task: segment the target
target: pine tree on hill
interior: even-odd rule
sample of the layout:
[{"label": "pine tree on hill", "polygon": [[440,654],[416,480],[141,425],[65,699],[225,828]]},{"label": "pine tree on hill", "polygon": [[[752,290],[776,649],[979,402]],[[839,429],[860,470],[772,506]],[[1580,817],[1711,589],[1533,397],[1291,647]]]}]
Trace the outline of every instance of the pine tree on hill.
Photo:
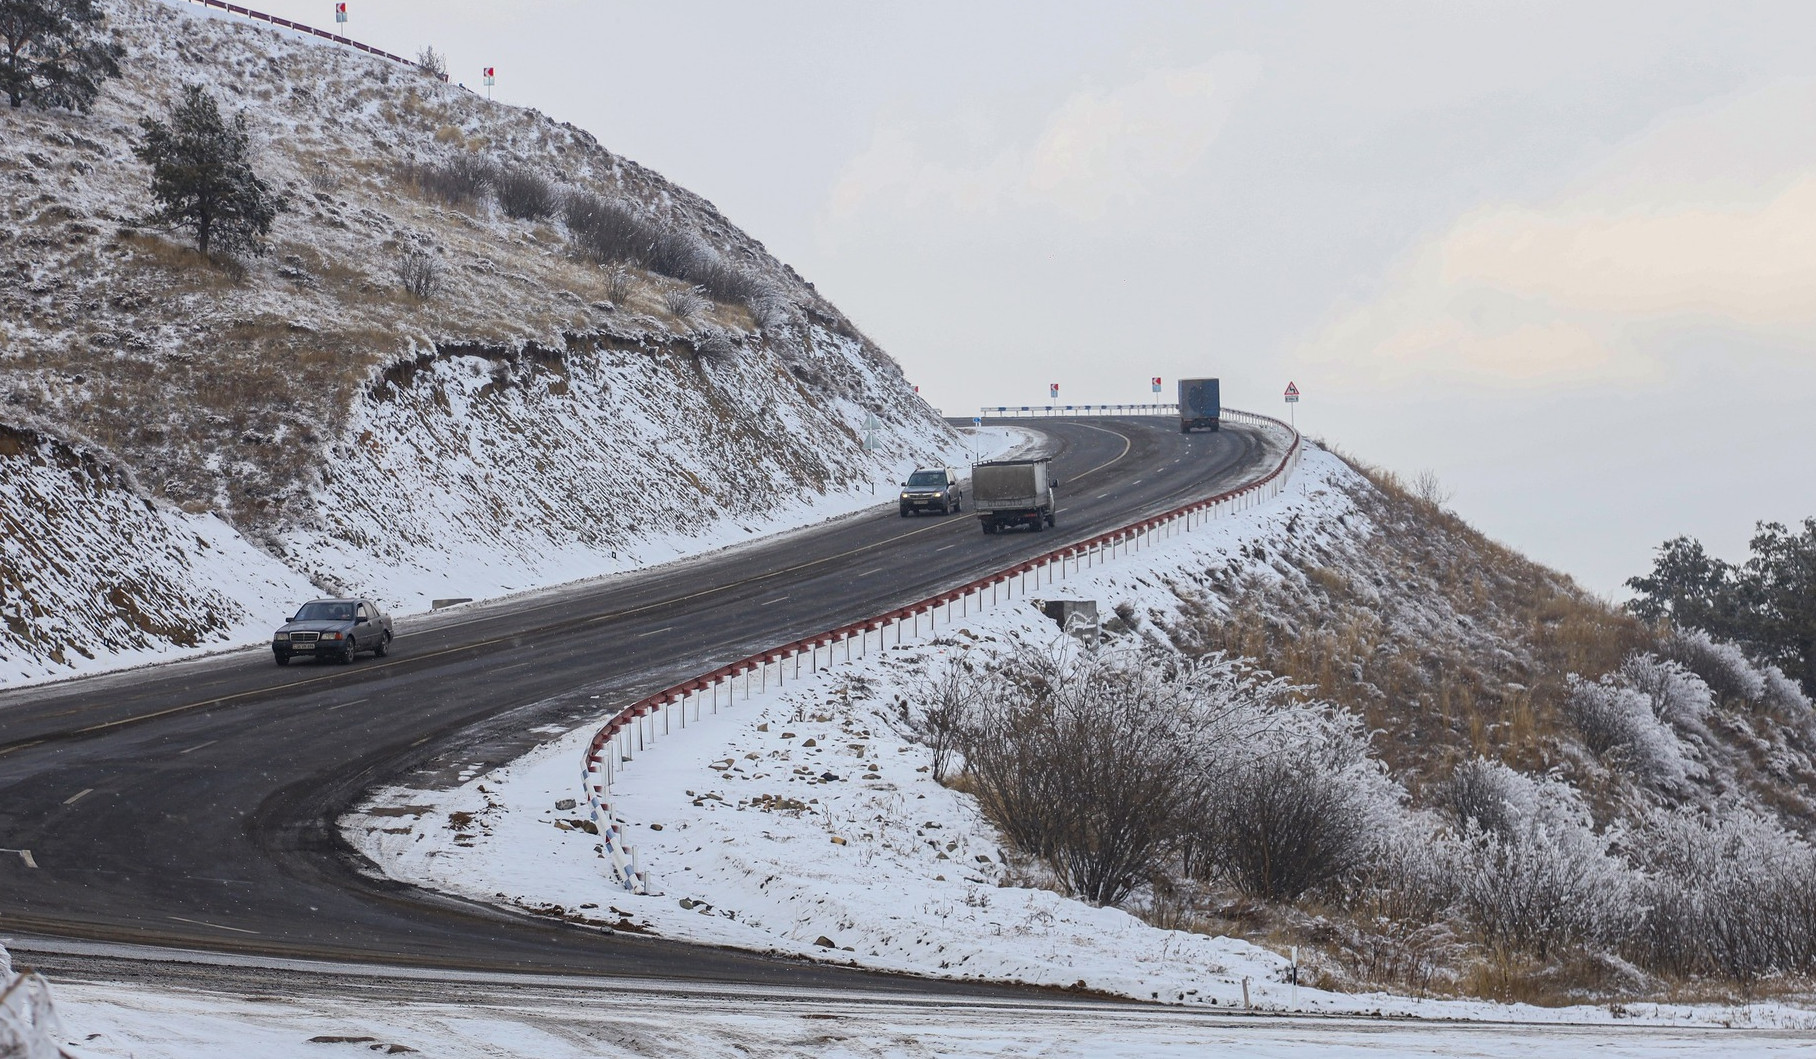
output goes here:
[{"label": "pine tree on hill", "polygon": [[93,0],[0,0],[0,89],[6,93],[11,108],[19,108],[28,101],[43,107],[57,107],[88,112],[103,80],[119,74],[118,60],[125,52],[119,45],[94,38],[94,31],[104,17]]},{"label": "pine tree on hill", "polygon": [[264,239],[285,203],[250,167],[250,137],[244,111],[225,121],[212,97],[201,85],[189,85],[171,112],[169,124],[149,117],[140,120],[146,139],[134,149],[138,157],[152,168],[151,191],[160,208],[142,222],[152,228],[193,230],[197,249],[204,255],[237,256],[242,253],[264,254]]}]

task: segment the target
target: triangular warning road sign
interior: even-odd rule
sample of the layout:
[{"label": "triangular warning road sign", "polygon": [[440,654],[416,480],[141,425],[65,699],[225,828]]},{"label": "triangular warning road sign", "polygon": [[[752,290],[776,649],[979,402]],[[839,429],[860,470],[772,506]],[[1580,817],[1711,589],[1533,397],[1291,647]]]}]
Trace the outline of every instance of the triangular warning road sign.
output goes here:
[{"label": "triangular warning road sign", "polygon": [[1285,396],[1292,397],[1301,395],[1299,390],[1294,382],[1289,381],[1285,391]]}]

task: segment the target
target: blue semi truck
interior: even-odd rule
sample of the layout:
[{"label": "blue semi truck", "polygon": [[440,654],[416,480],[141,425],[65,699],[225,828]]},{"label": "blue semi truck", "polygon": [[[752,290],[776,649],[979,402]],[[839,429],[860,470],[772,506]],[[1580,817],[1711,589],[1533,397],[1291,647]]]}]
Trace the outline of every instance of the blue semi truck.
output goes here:
[{"label": "blue semi truck", "polygon": [[1190,433],[1196,430],[1218,431],[1220,424],[1220,380],[1216,378],[1178,379],[1180,427],[1182,433]]}]

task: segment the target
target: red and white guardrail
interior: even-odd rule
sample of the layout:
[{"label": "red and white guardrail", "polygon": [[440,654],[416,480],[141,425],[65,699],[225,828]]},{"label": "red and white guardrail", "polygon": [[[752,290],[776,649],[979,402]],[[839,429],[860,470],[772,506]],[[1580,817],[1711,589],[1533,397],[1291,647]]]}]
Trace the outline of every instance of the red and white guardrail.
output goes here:
[{"label": "red and white guardrail", "polygon": [[[370,46],[357,41],[304,24],[218,0],[188,0],[207,7],[224,10],[230,13],[308,34],[382,58],[413,67],[418,67],[418,62]],[[446,73],[439,75],[441,80],[448,81]]]},{"label": "red and white guardrail", "polygon": [[768,690],[772,671],[778,687],[790,676],[800,678],[804,659],[808,674],[841,660],[868,655],[874,633],[877,650],[886,648],[892,631],[896,645],[921,634],[923,617],[930,633],[943,615],[947,623],[1038,587],[1082,570],[1277,496],[1298,464],[1304,447],[1296,429],[1272,417],[1225,409],[1223,417],[1281,429],[1291,438],[1286,452],[1268,474],[1239,487],[1039,555],[960,586],[888,612],[762,651],[648,696],[614,714],[594,734],[583,761],[582,789],[616,881],[630,892],[647,892],[647,874],[639,869],[634,850],[623,843],[622,822],[611,810],[610,791],[619,771],[674,725],[684,728],[719,710],[735,701],[741,679],[744,698]]}]

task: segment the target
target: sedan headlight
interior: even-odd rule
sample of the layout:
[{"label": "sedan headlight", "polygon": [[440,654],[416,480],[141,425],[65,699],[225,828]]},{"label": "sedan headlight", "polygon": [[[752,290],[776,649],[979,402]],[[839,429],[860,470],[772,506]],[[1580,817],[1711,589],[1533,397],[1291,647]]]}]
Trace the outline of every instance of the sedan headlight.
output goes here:
[{"label": "sedan headlight", "polygon": [[906,492],[902,492],[900,495],[900,499],[909,499],[910,495]]},{"label": "sedan headlight", "polygon": [[320,638],[326,640],[338,640],[343,638],[343,634],[339,632],[325,632],[321,634]]},{"label": "sedan headlight", "polygon": [[274,639],[277,641],[288,641],[290,638],[290,633],[281,631],[276,633]]}]

